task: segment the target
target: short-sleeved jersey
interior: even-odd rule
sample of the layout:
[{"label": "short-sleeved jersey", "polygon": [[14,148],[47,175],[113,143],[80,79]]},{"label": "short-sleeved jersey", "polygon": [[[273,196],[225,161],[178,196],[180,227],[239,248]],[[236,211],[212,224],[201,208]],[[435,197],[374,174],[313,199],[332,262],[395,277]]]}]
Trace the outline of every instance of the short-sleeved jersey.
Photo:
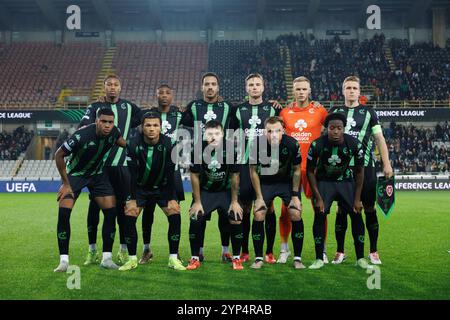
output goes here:
[{"label": "short-sleeved jersey", "polygon": [[[321,106],[316,108],[312,102],[305,108],[299,108],[295,101],[293,107],[289,108],[285,108],[281,111],[280,116],[284,120],[286,134],[296,139],[300,146],[302,159],[306,159],[310,144],[315,140],[320,137],[322,128],[328,113],[325,108]],[[306,171],[306,161],[302,161],[302,171]]]},{"label": "short-sleeved jersey", "polygon": [[[114,120],[115,126],[119,129],[122,134],[124,139],[127,140],[129,136],[130,129],[136,127],[140,124],[141,110],[138,106],[124,99],[119,99],[119,101],[115,104],[107,102],[95,102],[88,107],[85,114],[80,122],[79,127],[95,122],[98,110],[102,108],[111,109],[115,115]],[[105,166],[127,166],[126,155],[126,151],[122,148],[116,146],[111,151],[107,160],[106,161]]]},{"label": "short-sleeved jersey", "polygon": [[[258,171],[260,178],[260,182],[265,184],[282,183],[292,183],[292,179],[294,171],[294,167],[301,164],[301,155],[298,142],[293,138],[285,134],[283,134],[280,144],[278,146],[278,156],[272,154],[272,149],[269,143],[267,141],[267,155],[262,155],[260,151],[258,155],[260,157],[258,161]],[[276,173],[269,175],[263,174],[262,169],[269,169],[269,167],[275,168],[278,167]],[[264,164],[261,157],[268,157],[271,162]]]},{"label": "short-sleeved jersey", "polygon": [[[236,130],[240,129],[241,134],[240,141],[245,144],[245,149],[238,149],[243,151],[245,155],[238,160],[240,164],[248,164],[249,158],[252,148],[257,148],[258,142],[258,138],[264,134],[264,122],[268,117],[279,115],[279,109],[273,108],[271,104],[266,101],[257,105],[251,105],[248,101],[236,107],[230,126]],[[237,147],[242,147],[242,145]]]},{"label": "short-sleeved jersey", "polygon": [[382,129],[375,111],[372,107],[358,105],[357,107],[351,108],[345,106],[341,107],[334,107],[329,110],[330,113],[336,112],[340,112],[346,115],[347,119],[347,124],[345,130],[346,133],[359,140],[362,145],[364,153],[364,166],[374,167],[375,163],[375,158],[373,152],[374,148],[371,136],[380,132],[382,132]]},{"label": "short-sleeved jersey", "polygon": [[[190,169],[191,172],[199,174],[200,182],[200,188],[207,191],[216,192],[228,190],[231,188],[231,174],[239,172],[240,167],[236,162],[236,158],[233,154],[233,164],[227,164],[226,142],[224,140],[224,146],[223,151],[217,152],[213,152],[211,159],[211,161],[206,161],[202,158],[202,164],[196,163],[194,153],[192,156],[193,162]],[[207,143],[203,143],[203,149],[204,151]]]},{"label": "short-sleeved jersey", "polygon": [[161,118],[162,124],[161,133],[172,140],[172,144],[175,144],[177,139],[177,132],[181,122],[182,116],[183,115],[179,108],[175,106],[170,106],[169,111],[167,112],[163,112],[158,108],[154,108],[161,113]]},{"label": "short-sleeved jersey", "polygon": [[317,181],[341,181],[353,179],[353,174],[349,164],[353,158],[356,166],[363,166],[364,160],[362,145],[358,140],[349,135],[344,134],[344,142],[340,145],[334,145],[328,140],[328,135],[324,135],[312,142],[307,155],[307,169],[316,169],[315,173]]},{"label": "short-sleeved jersey", "polygon": [[132,180],[136,182],[138,186],[151,191],[164,187],[168,188],[169,190],[173,183],[173,176],[175,168],[174,164],[171,159],[172,145],[171,140],[167,137],[161,134],[159,140],[156,144],[152,145],[146,143],[142,134],[140,134],[130,139],[127,144],[128,163],[132,177]]},{"label": "short-sleeved jersey", "polygon": [[67,173],[73,176],[89,177],[101,173],[107,159],[111,151],[117,146],[116,143],[121,136],[121,134],[117,127],[113,127],[109,135],[104,137],[98,136],[96,132],[96,124],[91,124],[75,131],[74,133],[61,147],[66,156],[70,156],[66,164]]},{"label": "short-sleeved jersey", "polygon": [[[181,125],[188,127],[194,127],[194,142],[197,142],[199,137],[203,134],[204,130],[204,126],[208,121],[213,120],[219,121],[222,125],[224,129],[229,129],[230,116],[233,112],[234,108],[231,103],[225,101],[213,103],[209,103],[203,100],[196,100],[188,103],[186,110],[183,114],[181,121]],[[201,122],[201,127],[202,131],[198,133],[198,127],[194,125],[197,121]]]}]

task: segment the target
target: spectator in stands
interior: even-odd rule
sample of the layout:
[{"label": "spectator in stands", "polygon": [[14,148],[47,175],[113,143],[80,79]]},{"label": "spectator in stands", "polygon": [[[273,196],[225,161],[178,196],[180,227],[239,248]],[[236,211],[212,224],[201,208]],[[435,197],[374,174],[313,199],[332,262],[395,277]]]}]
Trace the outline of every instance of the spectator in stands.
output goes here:
[{"label": "spectator in stands", "polygon": [[33,131],[29,131],[24,128],[24,126],[20,126],[14,130],[12,134],[5,132],[0,132],[0,160],[16,160],[21,153],[25,151],[29,144],[31,140],[34,133]]}]

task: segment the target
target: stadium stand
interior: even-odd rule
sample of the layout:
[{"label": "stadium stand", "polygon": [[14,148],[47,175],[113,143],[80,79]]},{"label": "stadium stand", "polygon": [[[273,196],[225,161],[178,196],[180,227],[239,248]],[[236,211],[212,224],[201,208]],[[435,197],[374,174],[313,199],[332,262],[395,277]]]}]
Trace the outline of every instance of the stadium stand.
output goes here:
[{"label": "stadium stand", "polygon": [[413,173],[417,172],[436,173],[443,173],[448,174],[450,167],[450,129],[446,120],[444,123],[439,123],[433,128],[419,128],[411,124],[407,126],[391,123],[388,128],[384,129],[384,134],[386,138],[391,164],[397,173]]},{"label": "stadium stand", "polygon": [[34,134],[33,130],[30,132],[23,127],[25,126],[21,126],[16,129],[11,133],[5,132],[0,132],[0,160],[17,160],[20,154],[25,151],[29,144]]},{"label": "stadium stand", "polygon": [[95,82],[97,73],[100,68],[105,50],[100,44],[88,43],[76,43],[59,46],[52,43],[39,42],[15,43],[0,50],[0,71],[3,75],[0,79],[0,106],[11,108],[21,108],[26,107],[31,108],[55,105],[62,89],[70,89],[74,92],[89,92]]},{"label": "stadium stand", "polygon": [[17,174],[14,178],[17,180],[59,180],[60,176],[55,164],[54,160],[24,160]]},{"label": "stadium stand", "polygon": [[279,47],[275,41],[271,40],[266,40],[255,46],[254,41],[244,40],[219,40],[210,45],[209,52],[209,70],[218,74],[221,80],[221,93],[225,99],[233,101],[242,101],[246,95],[245,91],[244,82],[245,77],[250,73],[257,72],[263,75],[266,81],[265,97],[283,101],[287,100],[287,95],[284,83],[283,74],[283,69],[284,63],[279,51]]},{"label": "stadium stand", "polygon": [[200,82],[201,74],[206,71],[208,63],[208,49],[206,44],[191,42],[170,42],[166,44],[160,44],[149,42],[119,42],[117,45],[117,52],[113,61],[113,67],[122,80],[122,97],[136,103],[141,106],[146,106],[155,100],[155,91],[158,84],[167,83],[174,89],[174,102],[185,104],[194,99],[196,93],[200,88]]},{"label": "stadium stand", "polygon": [[409,46],[408,40],[390,40],[391,49],[397,68],[395,75],[401,80],[400,91],[396,96],[401,99],[418,100],[448,100],[450,92],[450,47],[442,48],[435,47],[430,43],[425,43]]}]

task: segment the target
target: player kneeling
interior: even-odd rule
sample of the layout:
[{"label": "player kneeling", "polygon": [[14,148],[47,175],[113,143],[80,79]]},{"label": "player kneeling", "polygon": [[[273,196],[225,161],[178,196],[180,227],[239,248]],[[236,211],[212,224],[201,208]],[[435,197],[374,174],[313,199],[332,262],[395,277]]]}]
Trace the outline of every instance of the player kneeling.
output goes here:
[{"label": "player kneeling", "polygon": [[[327,116],[324,124],[328,133],[313,141],[309,149],[307,159],[307,175],[314,197],[314,206],[315,214],[313,228],[313,233],[315,242],[316,260],[309,268],[318,269],[324,266],[323,258],[325,223],[325,219],[330,210],[333,201],[339,201],[345,208],[345,212],[349,212],[352,222],[352,229],[358,266],[362,268],[368,268],[368,262],[363,258],[364,242],[364,223],[361,215],[362,205],[360,199],[364,176],[364,157],[361,142],[349,135],[343,133],[347,121],[345,115],[338,113],[333,113]],[[352,158],[354,158],[355,172],[356,177],[354,181],[350,164]]]},{"label": "player kneeling", "polygon": [[152,203],[156,202],[166,215],[169,223],[168,233],[169,251],[169,259],[168,266],[176,270],[186,270],[178,258],[181,225],[180,208],[175,196],[174,179],[175,166],[171,159],[172,147],[171,139],[161,134],[161,117],[159,112],[152,111],[144,114],[142,118],[142,133],[131,139],[128,144],[129,166],[132,178],[131,191],[131,200],[127,202],[127,208],[125,236],[129,254],[129,260],[118,270],[125,271],[136,268],[138,264],[136,253],[137,239],[136,220],[142,209]]}]

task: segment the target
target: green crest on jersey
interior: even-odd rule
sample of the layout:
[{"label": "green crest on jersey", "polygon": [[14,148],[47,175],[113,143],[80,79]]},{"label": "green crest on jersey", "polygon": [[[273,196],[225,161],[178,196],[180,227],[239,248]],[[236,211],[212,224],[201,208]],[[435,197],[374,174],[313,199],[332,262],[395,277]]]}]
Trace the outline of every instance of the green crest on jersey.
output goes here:
[{"label": "green crest on jersey", "polygon": [[269,109],[269,105],[268,107],[267,105],[263,107],[264,112],[265,111],[268,111]]},{"label": "green crest on jersey", "polygon": [[157,148],[159,152],[160,150],[160,153],[163,149],[163,146],[161,145],[160,144]]},{"label": "green crest on jersey", "polygon": [[284,147],[282,150],[282,154],[285,155],[289,154],[288,153],[288,151],[287,147]]}]

